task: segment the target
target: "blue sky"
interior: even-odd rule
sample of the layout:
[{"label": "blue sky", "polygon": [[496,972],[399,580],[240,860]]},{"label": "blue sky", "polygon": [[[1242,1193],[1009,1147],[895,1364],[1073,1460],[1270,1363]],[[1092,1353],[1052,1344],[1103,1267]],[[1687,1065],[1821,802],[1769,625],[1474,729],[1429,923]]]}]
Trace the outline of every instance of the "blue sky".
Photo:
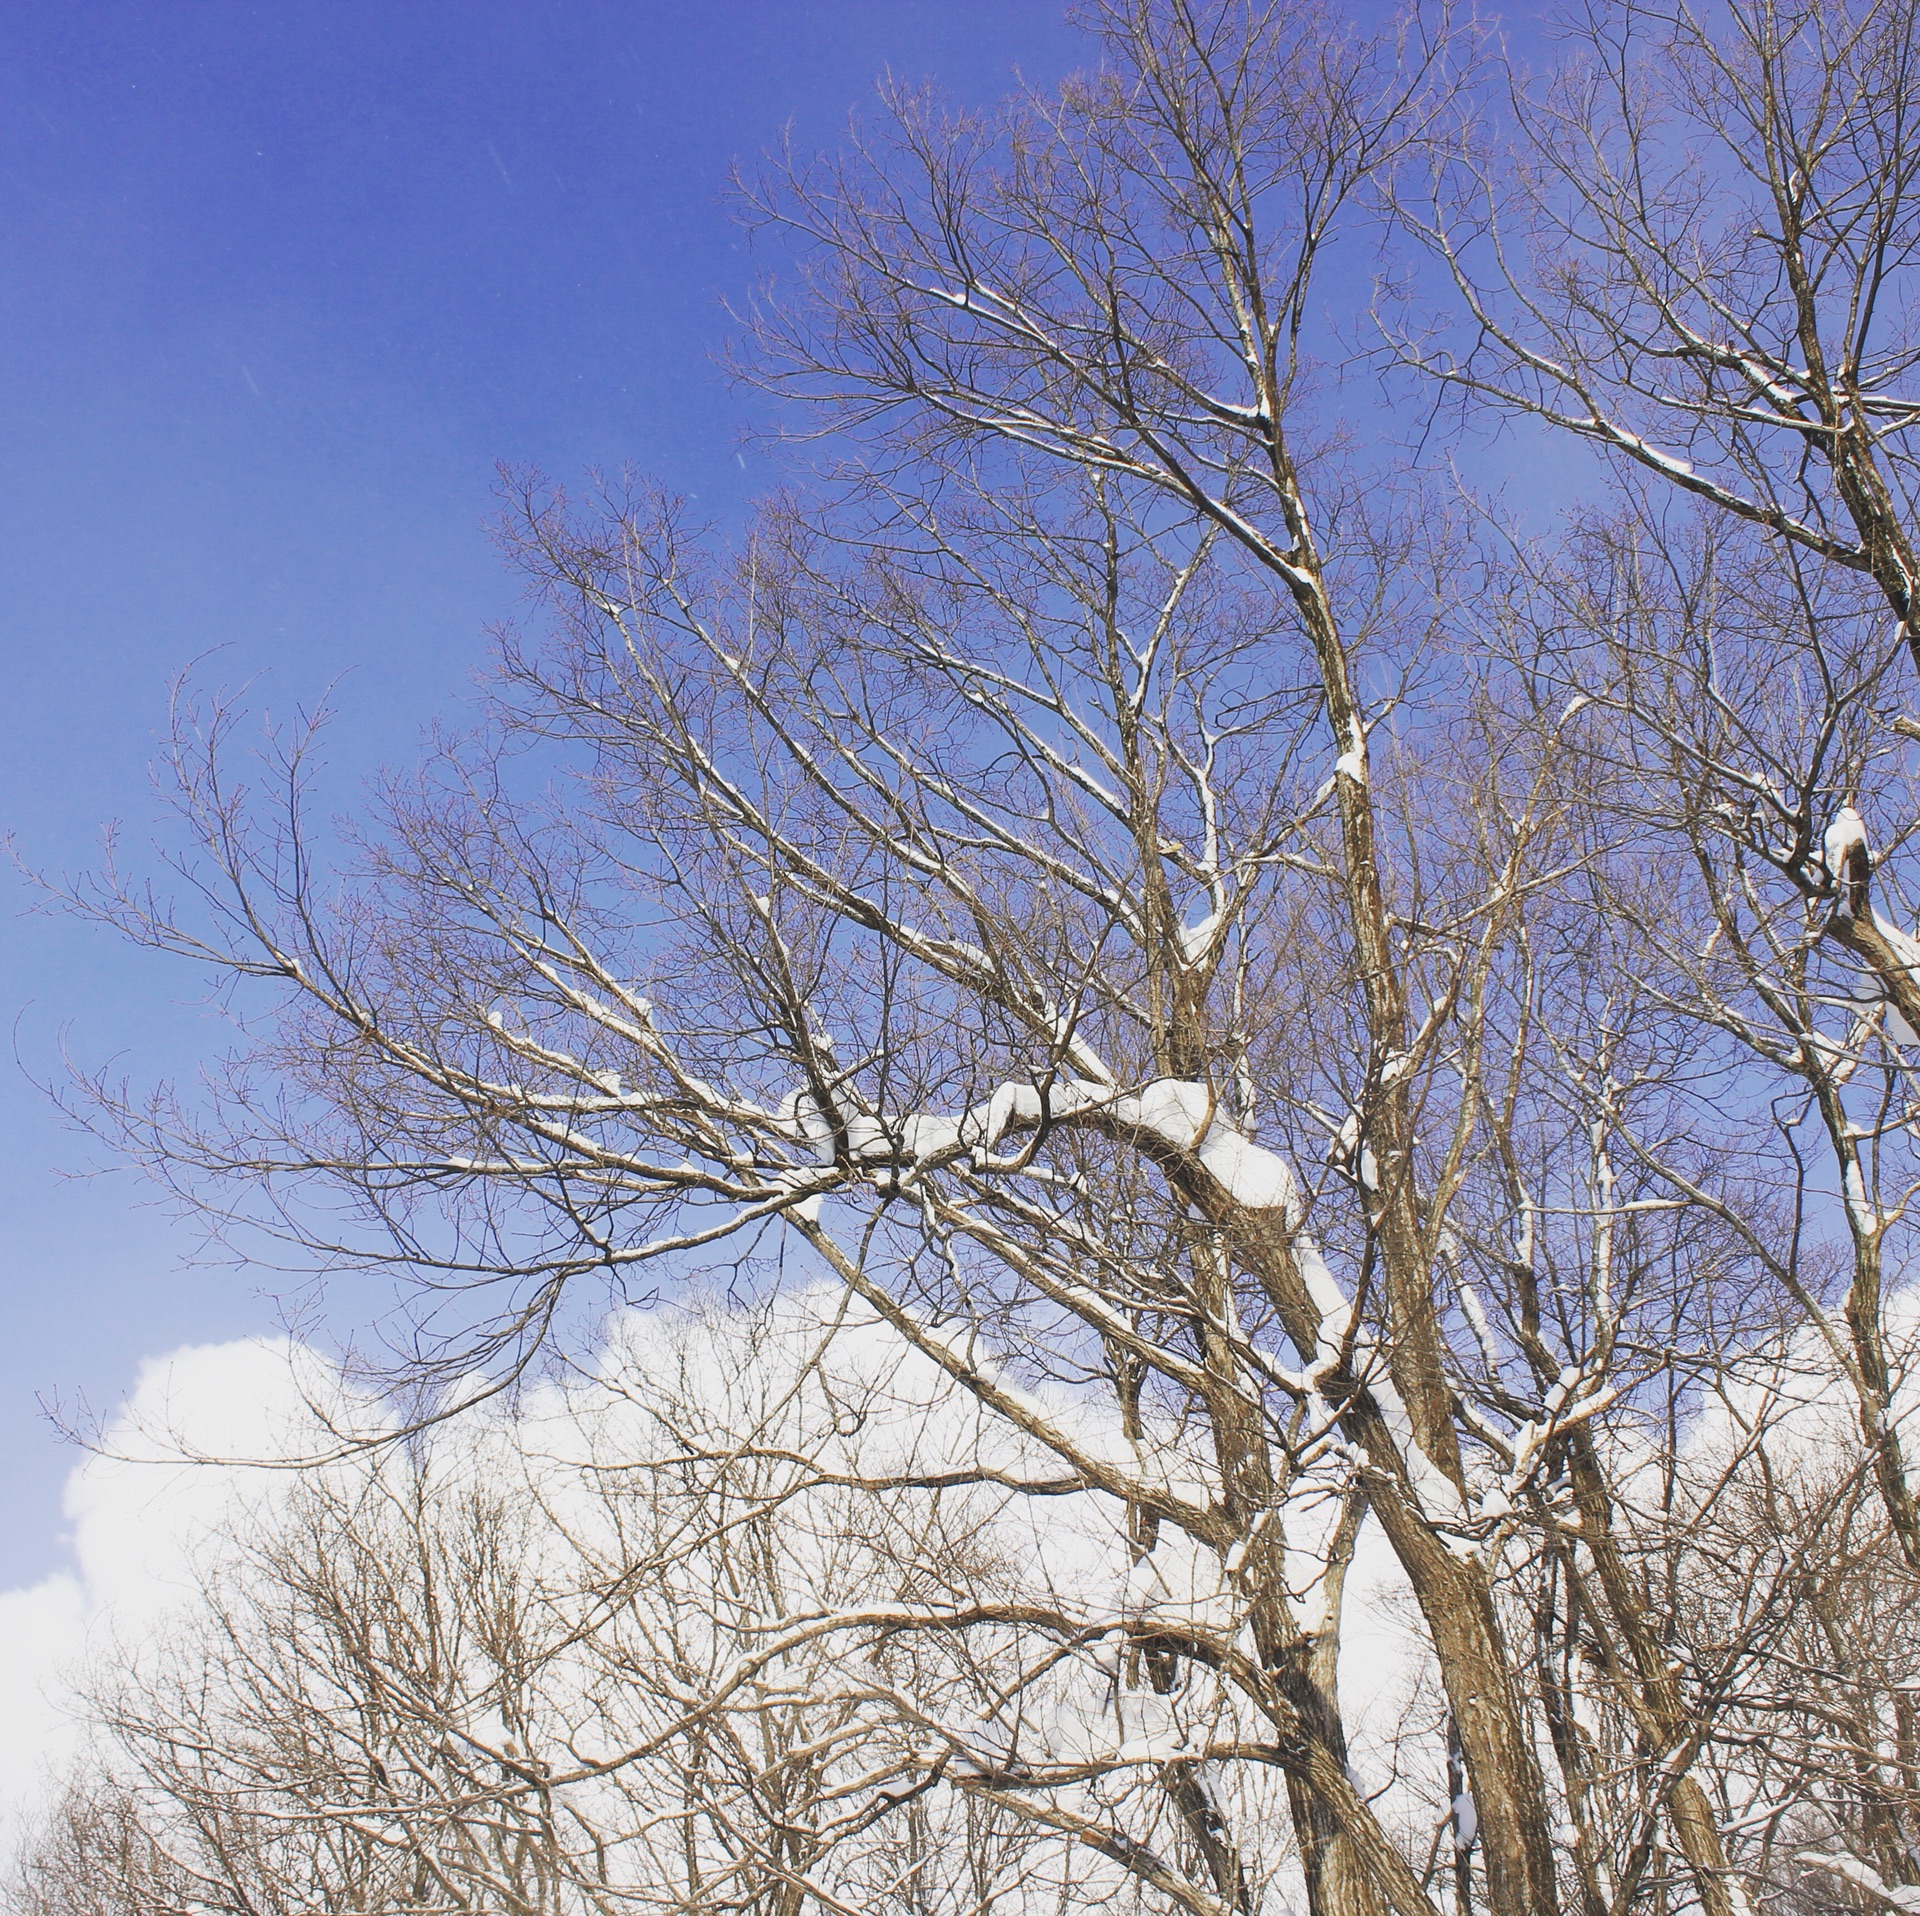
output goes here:
[{"label": "blue sky", "polygon": [[[486,538],[494,461],[533,463],[564,479],[594,464],[634,463],[728,516],[771,476],[739,443],[753,410],[711,363],[753,269],[723,204],[725,170],[794,122],[803,140],[828,145],[885,67],[981,100],[1004,92],[1014,69],[1050,81],[1078,56],[1051,0],[436,0],[25,4],[0,0],[0,823],[30,863],[60,871],[87,863],[113,818],[139,843],[155,810],[147,775],[173,674],[217,648],[202,676],[254,686],[254,704],[282,711],[335,690],[331,761],[345,781],[406,755],[426,721],[456,708],[513,593]],[[196,1241],[124,1174],[73,1181],[98,1152],[62,1128],[24,1074],[0,1068],[0,1586],[29,1581],[63,1561],[59,1488],[74,1459],[41,1417],[38,1394],[114,1406],[144,1355],[274,1325],[260,1277],[191,1263]],[[63,1032],[86,1061],[118,1057],[135,1078],[190,1071],[223,1037],[188,973],[71,923],[17,915],[18,889],[0,917],[0,999],[27,1067],[55,1071]]]}]

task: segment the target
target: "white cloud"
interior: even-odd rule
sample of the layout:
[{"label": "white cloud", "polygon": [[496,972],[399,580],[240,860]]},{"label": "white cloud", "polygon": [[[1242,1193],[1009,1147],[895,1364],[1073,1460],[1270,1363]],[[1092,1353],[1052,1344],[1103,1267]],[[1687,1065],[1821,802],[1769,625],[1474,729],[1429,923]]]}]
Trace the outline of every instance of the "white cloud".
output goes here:
[{"label": "white cloud", "polygon": [[302,1388],[317,1375],[313,1362],[281,1342],[247,1340],[177,1351],[144,1363],[125,1413],[106,1433],[102,1454],[88,1456],[70,1473],[64,1499],[75,1565],[28,1587],[0,1591],[0,1831],[15,1829],[73,1748],[78,1729],[60,1694],[93,1653],[111,1641],[137,1641],[193,1598],[193,1556],[207,1534],[244,1501],[272,1498],[286,1479],[281,1471],[159,1460],[172,1444],[202,1456],[288,1456],[312,1427]]},{"label": "white cloud", "polygon": [[79,1659],[84,1650],[89,1604],[80,1580],[60,1572],[32,1586],[0,1592],[0,1720],[7,1728],[0,1740],[0,1804],[4,1804],[8,1821],[30,1803],[39,1781],[70,1745],[71,1725],[49,1690],[50,1679]]}]

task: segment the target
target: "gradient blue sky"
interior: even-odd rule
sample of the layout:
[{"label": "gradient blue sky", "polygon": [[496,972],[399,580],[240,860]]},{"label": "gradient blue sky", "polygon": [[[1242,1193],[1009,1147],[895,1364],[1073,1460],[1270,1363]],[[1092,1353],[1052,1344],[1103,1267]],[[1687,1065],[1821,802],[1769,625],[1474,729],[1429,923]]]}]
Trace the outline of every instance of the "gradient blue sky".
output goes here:
[{"label": "gradient blue sky", "polygon": [[[936,75],[963,98],[997,96],[1016,68],[1048,81],[1078,57],[1053,0],[290,0],[255,7],[226,0],[0,0],[0,822],[37,866],[84,865],[111,818],[140,841],[154,812],[147,774],[172,675],[215,647],[212,675],[283,711],[338,683],[331,760],[349,777],[406,756],[422,724],[457,705],[512,594],[486,538],[493,463],[503,458],[566,477],[594,464],[636,463],[727,516],[769,476],[737,443],[751,410],[711,364],[752,269],[722,204],[725,171],[794,120],[803,138],[829,144],[881,70]],[[123,1174],[76,1182],[61,1175],[97,1160],[17,1070],[0,1070],[0,1586],[27,1582],[64,1560],[58,1489],[74,1459],[39,1414],[37,1394],[115,1405],[143,1355],[274,1325],[275,1307],[245,1273],[192,1266],[193,1239]],[[83,1059],[120,1056],[135,1077],[190,1070],[222,1037],[188,973],[71,923],[15,915],[17,890],[0,916],[0,1000],[28,1066],[51,1070],[64,1031]]]}]

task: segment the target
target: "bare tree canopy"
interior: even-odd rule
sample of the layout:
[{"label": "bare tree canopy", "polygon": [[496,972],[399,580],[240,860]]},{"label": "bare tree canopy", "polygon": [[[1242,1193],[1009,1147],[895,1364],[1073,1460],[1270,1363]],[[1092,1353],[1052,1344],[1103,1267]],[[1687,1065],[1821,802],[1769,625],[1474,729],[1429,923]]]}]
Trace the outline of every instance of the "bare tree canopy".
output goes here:
[{"label": "bare tree canopy", "polygon": [[[1301,1906],[1326,1916],[1920,1908],[1914,1630],[1920,1522],[1902,1425],[1920,949],[1899,887],[1915,823],[1913,425],[1917,8],[1866,3],[1580,10],[1536,81],[1470,23],[1420,8],[1385,21],[1243,0],[1101,0],[1085,74],[981,117],[902,90],[834,156],[777,155],[740,193],[776,260],[741,356],[817,466],[734,540],[634,485],[575,502],[529,478],[511,486],[504,536],[542,611],[501,647],[490,724],[390,790],[345,870],[322,874],[301,821],[302,747],[265,799],[238,782],[228,713],[182,709],[171,770],[192,847],[183,906],[107,873],[75,902],[236,982],[247,1040],[205,1092],[132,1099],[95,1083],[87,1111],[194,1207],[275,1231],[321,1266],[390,1266],[420,1287],[410,1378],[462,1402],[533,1364],[580,1293],[631,1298],[727,1268],[747,1288],[829,1281],[1012,1449],[955,1455],[952,1481],[1110,1514],[1133,1567],[1078,1591],[942,1586],[907,1620],[822,1592],[812,1628],[860,1649],[899,1636],[960,1681],[888,1722],[834,1812],[864,1835],[921,1804],[953,1843],[961,1803],[1017,1851],[1066,1842],[1101,1860],[1016,1887],[877,1890],[862,1907],[1021,1907],[1085,1893],[1204,1916]],[[1432,1702],[1375,1777],[1355,1755],[1342,1634],[1351,1564],[1370,1546],[1392,1565]],[[1497,426],[1598,448],[1580,504],[1543,536],[1459,484]],[[329,1890],[338,1909],[612,1907],[574,1863],[539,1888]],[[686,1888],[680,1908],[847,1908],[814,1859],[763,1842],[752,1889]],[[1072,1674],[1088,1694],[1158,1699],[1160,1731],[1063,1738],[1053,1694]],[[860,1476],[881,1509],[932,1489],[920,1464]],[[87,1798],[75,1826],[119,1845],[138,1802]],[[485,1760],[545,1778],[570,1759],[526,1743]]]}]

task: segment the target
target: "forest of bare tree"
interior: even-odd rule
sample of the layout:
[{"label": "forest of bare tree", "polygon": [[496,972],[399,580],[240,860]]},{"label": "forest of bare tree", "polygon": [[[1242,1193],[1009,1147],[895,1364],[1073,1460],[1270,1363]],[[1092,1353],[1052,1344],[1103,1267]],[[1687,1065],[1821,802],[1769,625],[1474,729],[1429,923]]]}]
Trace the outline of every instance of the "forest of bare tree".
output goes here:
[{"label": "forest of bare tree", "polygon": [[380,1441],[342,1443],[227,1555],[179,1632],[86,1678],[93,1739],[16,1872],[24,1916],[698,1912],[1505,1916],[1920,1910],[1920,1541],[1912,1208],[1920,1197],[1920,866],[1920,0],[1589,0],[1542,29],[1528,64],[1464,9],[1089,0],[1082,74],[979,114],[903,87],[829,153],[777,151],[736,184],[766,275],[741,311],[736,370],[786,454],[788,486],[730,531],[644,484],[508,481],[502,537],[531,605],[496,651],[486,719],[375,795],[344,843],[305,814],[306,739],[257,757],[243,712],[183,693],[171,741],[169,870],[104,870],[61,901],[228,984],[237,1042],[189,1089],[80,1078],[71,1107],[213,1229],[307,1269],[391,1271],[412,1303],[387,1353]]}]

